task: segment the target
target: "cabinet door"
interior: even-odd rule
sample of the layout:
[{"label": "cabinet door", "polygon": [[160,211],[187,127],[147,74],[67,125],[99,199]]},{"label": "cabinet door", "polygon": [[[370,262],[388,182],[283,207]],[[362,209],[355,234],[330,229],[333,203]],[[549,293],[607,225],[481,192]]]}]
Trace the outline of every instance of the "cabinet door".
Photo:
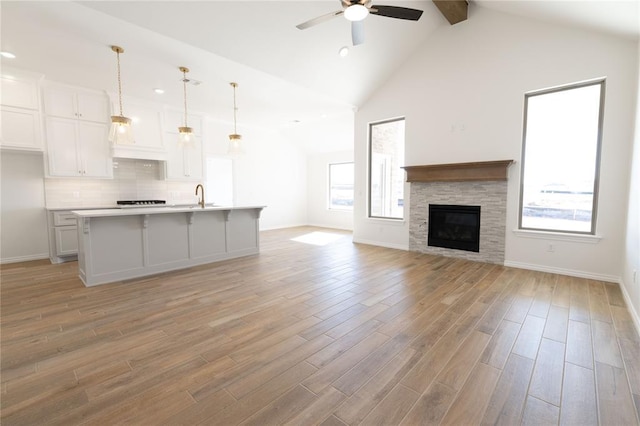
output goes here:
[{"label": "cabinet door", "polygon": [[80,176],[82,172],[80,164],[76,145],[77,135],[77,121],[63,118],[48,117],[46,121],[49,164],[49,174],[53,176]]},{"label": "cabinet door", "polygon": [[78,235],[76,226],[66,226],[64,227],[57,227],[54,229],[55,233],[56,251],[56,255],[61,257],[66,256],[73,255],[77,255],[78,249]]},{"label": "cabinet door", "polygon": [[180,147],[177,142],[177,135],[171,134],[166,134],[167,138],[175,136],[167,145],[168,158],[166,164],[166,178],[172,180],[184,180],[201,181],[203,174],[203,166],[202,143],[201,138],[195,137],[195,146],[191,147]]},{"label": "cabinet door", "polygon": [[1,100],[2,105],[38,110],[39,109],[38,100],[38,90],[37,83],[33,81],[27,81],[17,78],[10,78],[6,76],[2,76],[0,80],[2,93]]},{"label": "cabinet door", "polygon": [[78,119],[92,121],[102,123],[108,123],[110,118],[108,98],[106,95],[83,92],[77,92],[77,103]]},{"label": "cabinet door", "polygon": [[5,147],[29,150],[42,150],[39,114],[37,111],[27,109],[2,106],[0,117],[0,146]]},{"label": "cabinet door", "polygon": [[133,121],[133,134],[135,142],[135,148],[139,148],[147,150],[157,150],[162,151],[164,150],[162,138],[161,117],[161,112],[160,108],[155,108],[139,103],[127,102],[127,110]]},{"label": "cabinet door", "polygon": [[203,175],[203,166],[202,143],[201,138],[197,137],[195,139],[195,147],[188,147],[184,149],[185,161],[186,175],[189,179],[196,180],[201,180]]},{"label": "cabinet door", "polygon": [[[177,145],[177,136],[171,133],[167,133],[166,136],[168,140],[167,147],[166,176],[167,179],[183,180],[187,178],[186,173],[184,150]],[[173,135],[175,138],[171,139]]]},{"label": "cabinet door", "polygon": [[46,114],[52,116],[68,118],[78,118],[75,97],[75,92],[68,89],[53,87],[47,87],[44,92],[44,105]]},{"label": "cabinet door", "polygon": [[107,128],[105,124],[86,122],[78,122],[78,143],[80,154],[82,169],[82,175],[86,177],[111,177],[113,173],[108,141]]}]

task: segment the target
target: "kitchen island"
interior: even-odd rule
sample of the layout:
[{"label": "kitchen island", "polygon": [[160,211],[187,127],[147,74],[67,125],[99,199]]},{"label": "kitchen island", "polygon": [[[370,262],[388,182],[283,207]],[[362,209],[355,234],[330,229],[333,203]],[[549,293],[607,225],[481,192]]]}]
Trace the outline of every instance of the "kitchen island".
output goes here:
[{"label": "kitchen island", "polygon": [[78,257],[79,275],[86,287],[145,276],[259,253],[259,217],[264,206],[234,207],[223,207],[207,206],[203,208],[198,205],[194,207],[161,207],[118,209],[86,210],[72,211],[78,220]]}]

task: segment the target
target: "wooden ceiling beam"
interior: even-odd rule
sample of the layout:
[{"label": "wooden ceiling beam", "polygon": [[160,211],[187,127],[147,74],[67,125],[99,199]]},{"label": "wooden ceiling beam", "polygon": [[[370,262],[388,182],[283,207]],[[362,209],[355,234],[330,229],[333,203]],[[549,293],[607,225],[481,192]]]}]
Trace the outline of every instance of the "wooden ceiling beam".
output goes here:
[{"label": "wooden ceiling beam", "polygon": [[466,20],[468,11],[468,2],[465,0],[432,0],[439,10],[448,21],[452,25]]}]

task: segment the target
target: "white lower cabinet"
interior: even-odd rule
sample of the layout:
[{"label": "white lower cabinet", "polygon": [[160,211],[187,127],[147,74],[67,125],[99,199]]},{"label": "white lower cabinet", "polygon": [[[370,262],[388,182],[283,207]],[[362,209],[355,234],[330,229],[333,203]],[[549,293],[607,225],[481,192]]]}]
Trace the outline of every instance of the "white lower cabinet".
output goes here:
[{"label": "white lower cabinet", "polygon": [[69,210],[55,210],[49,212],[48,219],[50,246],[50,259],[52,263],[58,263],[75,260],[77,259],[78,247],[78,243],[77,220],[74,214]]},{"label": "white lower cabinet", "polygon": [[55,240],[56,256],[61,257],[73,255],[74,257],[78,252],[78,235],[76,226],[66,226],[64,227],[57,227],[54,229],[55,233]]},{"label": "white lower cabinet", "polygon": [[89,177],[108,178],[113,176],[112,162],[107,139],[107,125],[98,123],[53,117],[48,117],[46,122],[49,165],[49,175],[64,177]]}]

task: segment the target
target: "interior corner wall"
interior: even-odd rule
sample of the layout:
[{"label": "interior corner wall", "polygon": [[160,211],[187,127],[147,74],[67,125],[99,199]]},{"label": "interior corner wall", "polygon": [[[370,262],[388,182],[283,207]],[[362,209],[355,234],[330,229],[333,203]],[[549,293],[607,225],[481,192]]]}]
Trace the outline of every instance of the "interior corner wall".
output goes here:
[{"label": "interior corner wall", "polygon": [[44,167],[42,154],[36,153],[27,153],[2,151],[0,155],[1,194],[0,215],[0,263],[8,263],[49,258],[48,236],[44,192]]},{"label": "interior corner wall", "polygon": [[353,151],[340,151],[338,152],[309,154],[307,162],[308,172],[308,209],[308,225],[348,230],[353,230],[353,212],[345,210],[332,210],[328,209],[329,192],[329,164],[353,162]]},{"label": "interior corner wall", "polygon": [[[619,281],[622,266],[626,211],[630,178],[630,159],[633,143],[637,50],[635,41],[505,14],[470,3],[469,20],[452,26],[444,25],[435,31],[413,55],[356,113],[355,128],[356,195],[354,222],[354,240],[386,246],[406,246],[409,236],[407,223],[377,221],[366,218],[367,158],[367,128],[369,122],[401,116],[406,118],[405,165],[416,165],[516,159],[509,169],[505,261],[507,265],[614,281]],[[597,78],[607,77],[597,232],[603,238],[596,244],[538,238],[524,238],[513,233],[517,226],[524,94],[529,91]],[[555,252],[547,252],[549,242],[554,244]],[[405,209],[411,204],[405,200]]]},{"label": "interior corner wall", "polygon": [[640,43],[638,43],[638,53],[639,59],[637,67],[637,73],[635,130],[633,152],[631,159],[631,167],[629,193],[629,201],[626,225],[626,233],[623,271],[621,282],[621,286],[633,315],[637,330],[640,334]]}]

